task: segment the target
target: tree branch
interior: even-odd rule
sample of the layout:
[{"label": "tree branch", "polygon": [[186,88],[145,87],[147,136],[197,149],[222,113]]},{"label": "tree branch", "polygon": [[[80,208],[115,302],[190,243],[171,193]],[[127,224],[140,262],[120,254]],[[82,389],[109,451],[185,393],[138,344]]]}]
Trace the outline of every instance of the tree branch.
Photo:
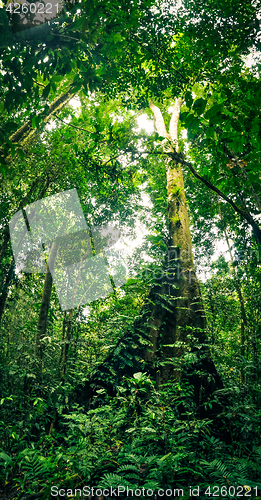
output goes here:
[{"label": "tree branch", "polygon": [[169,153],[173,160],[189,168],[189,169],[196,178],[200,180],[210,189],[217,194],[228,203],[232,206],[232,208],[246,220],[252,227],[257,240],[261,243],[261,230],[256,222],[249,213],[242,210],[228,197],[219,189],[215,186],[209,181],[199,174],[194,168],[192,164],[184,159],[183,155],[176,152],[172,152],[174,153]]},{"label": "tree branch", "polygon": [[209,180],[206,179],[198,173],[190,162],[186,161],[182,153],[177,153],[176,151],[170,152],[164,152],[144,151],[140,154],[167,155],[171,158],[177,163],[179,163],[188,168],[194,176],[202,182],[210,189],[217,194],[229,204],[231,205],[233,209],[245,219],[252,227],[255,236],[258,242],[261,244],[261,231],[257,223],[249,213],[241,209],[227,196],[218,188],[212,184]]},{"label": "tree branch", "polygon": [[[44,118],[45,123],[47,123],[55,112],[62,109],[68,102],[72,98],[75,93],[70,89],[68,91],[60,96],[51,103],[47,112],[47,113],[43,112],[38,115]],[[13,143],[22,143],[27,137],[30,131],[32,131],[32,120],[30,120],[21,127],[13,134],[9,137],[9,141]],[[37,130],[34,129],[34,132],[37,133]]]}]

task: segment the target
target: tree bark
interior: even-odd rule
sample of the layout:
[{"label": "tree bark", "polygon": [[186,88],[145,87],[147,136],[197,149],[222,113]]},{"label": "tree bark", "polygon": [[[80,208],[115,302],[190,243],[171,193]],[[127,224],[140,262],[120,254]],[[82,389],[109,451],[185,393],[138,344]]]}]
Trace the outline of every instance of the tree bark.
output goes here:
[{"label": "tree bark", "polygon": [[8,226],[9,225],[6,225],[3,230],[2,235],[3,235],[3,239],[0,252],[0,262],[2,262],[2,260],[6,252],[8,245],[10,237]]}]

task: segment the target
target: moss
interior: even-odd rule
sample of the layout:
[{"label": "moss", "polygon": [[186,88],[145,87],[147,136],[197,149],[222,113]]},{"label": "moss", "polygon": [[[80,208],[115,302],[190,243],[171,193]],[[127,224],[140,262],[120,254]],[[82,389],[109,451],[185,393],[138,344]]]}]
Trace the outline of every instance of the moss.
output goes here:
[{"label": "moss", "polygon": [[178,215],[175,216],[170,218],[171,222],[175,225],[178,223],[180,223],[180,219]]},{"label": "moss", "polygon": [[180,195],[182,190],[179,186],[176,185],[170,189],[170,193],[176,195]]}]

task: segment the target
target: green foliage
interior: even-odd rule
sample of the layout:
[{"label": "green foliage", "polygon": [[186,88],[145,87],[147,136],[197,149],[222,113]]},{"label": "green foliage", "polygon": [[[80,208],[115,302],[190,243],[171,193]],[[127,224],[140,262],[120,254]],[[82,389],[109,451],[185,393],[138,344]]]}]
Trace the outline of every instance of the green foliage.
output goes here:
[{"label": "green foliage", "polygon": [[[127,378],[119,388],[116,397],[109,397],[104,390],[99,391],[93,402],[94,408],[86,412],[76,404],[66,415],[59,412],[59,428],[50,436],[43,434],[39,441],[25,448],[23,439],[13,450],[12,459],[4,451],[0,456],[5,464],[5,479],[11,480],[25,492],[43,489],[46,499],[53,483],[60,488],[80,488],[90,483],[94,488],[116,488],[120,486],[136,489],[141,488],[157,490],[177,487],[186,489],[188,485],[199,486],[201,492],[205,491],[208,485],[218,485],[222,486],[247,484],[260,486],[258,482],[260,475],[260,446],[249,447],[249,442],[242,431],[235,439],[235,430],[233,444],[227,444],[212,433],[212,423],[207,419],[197,421],[189,410],[190,388],[182,384],[168,384],[158,392],[151,380],[145,373],[137,373],[131,378]],[[259,414],[255,431],[256,444],[261,423]],[[180,418],[178,410],[180,404],[186,415],[185,420]],[[95,408],[102,393],[105,403]]]},{"label": "green foliage", "polygon": [[[1,6],[0,10],[1,82],[1,139],[0,248],[1,260],[0,283],[1,300],[0,309],[0,477],[5,489],[0,495],[18,499],[36,493],[49,500],[53,485],[74,490],[86,484],[104,488],[119,486],[150,489],[184,488],[184,499],[189,499],[188,485],[199,486],[201,500],[209,498],[208,487],[218,485],[226,495],[228,485],[257,487],[260,496],[261,370],[260,242],[251,228],[251,218],[258,226],[261,208],[260,173],[260,64],[257,59],[260,48],[259,2],[186,0],[177,8],[177,2],[84,0],[76,5],[66,4],[66,10],[44,25],[20,23]],[[85,218],[90,225],[115,224],[129,242],[137,236],[142,226],[147,232],[142,244],[127,258],[130,279],[110,296],[62,313],[54,288],[51,293],[41,364],[35,357],[37,327],[45,276],[16,273],[7,225],[14,214],[36,200],[72,188],[77,189]],[[136,119],[142,112],[151,118],[148,100],[160,105],[166,125],[170,123],[172,106],[177,95],[183,100],[179,128],[179,149],[193,165],[201,177],[216,187],[243,211],[244,217],[192,176],[184,164],[185,189],[192,226],[195,260],[199,271],[208,270],[201,287],[208,323],[207,342],[200,346],[193,326],[186,333],[186,342],[176,339],[171,343],[158,339],[158,348],[152,361],[145,361],[145,347],[150,357],[150,331],[161,331],[151,320],[151,311],[157,311],[163,329],[175,320],[178,292],[172,297],[163,269],[169,242],[165,139],[157,134],[136,131]],[[209,348],[225,386],[201,404],[204,381],[213,382],[213,373],[203,370]],[[68,93],[76,95],[81,108],[76,112],[70,104],[53,114],[51,126],[44,129],[44,119],[57,98]],[[36,133],[34,142],[14,140],[11,135],[28,122],[29,131]],[[229,259],[213,259],[216,242],[225,239],[230,250]],[[158,388],[158,369],[171,364],[173,378]],[[195,401],[195,389],[188,382],[194,378],[199,380],[198,406]],[[212,411],[213,418],[199,417],[201,411]],[[183,356],[170,358],[169,349],[175,349]],[[251,53],[252,67],[246,68],[245,60]],[[193,367],[200,357],[203,369]],[[226,402],[221,415],[220,401]]]}]

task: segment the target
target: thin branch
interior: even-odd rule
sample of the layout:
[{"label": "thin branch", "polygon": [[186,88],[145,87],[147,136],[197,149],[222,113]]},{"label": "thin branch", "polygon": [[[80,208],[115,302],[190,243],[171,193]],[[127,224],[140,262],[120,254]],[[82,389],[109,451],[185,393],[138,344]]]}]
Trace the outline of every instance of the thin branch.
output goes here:
[{"label": "thin branch", "polygon": [[79,127],[69,123],[67,123],[58,116],[55,114],[54,116],[64,124],[64,125],[69,126],[76,129],[87,132],[92,134],[93,132],[89,130]]},{"label": "thin branch", "polygon": [[256,221],[252,217],[249,213],[241,209],[227,196],[218,188],[212,184],[209,180],[206,179],[202,176],[196,171],[191,163],[185,160],[182,153],[177,153],[176,151],[172,152],[160,152],[148,151],[144,151],[140,154],[160,155],[164,154],[172,158],[175,162],[187,167],[191,171],[194,176],[202,182],[210,189],[217,194],[228,203],[232,206],[232,208],[246,220],[252,227],[257,240],[261,243],[261,231]]},{"label": "thin branch", "polygon": [[77,38],[62,34],[58,33],[52,33],[53,36],[57,36],[65,38],[69,40],[75,40],[79,43],[83,42],[83,40],[79,39],[77,39]]},{"label": "thin branch", "polygon": [[46,86],[43,84],[39,82],[38,82],[34,79],[33,78],[34,83],[35,83],[40,86],[45,88]]},{"label": "thin branch", "polygon": [[173,160],[189,168],[189,169],[197,179],[201,180],[208,188],[215,192],[228,203],[231,205],[234,210],[238,213],[246,220],[247,220],[252,227],[257,240],[261,243],[261,230],[256,222],[249,213],[242,210],[228,197],[220,190],[209,181],[200,175],[194,168],[192,164],[184,159],[183,155],[176,152],[172,153],[169,153]]},{"label": "thin branch", "polygon": [[110,162],[116,159],[124,154],[125,153],[130,151],[126,150],[125,149],[124,153],[121,153],[116,155],[112,157],[104,163],[102,164],[104,168],[104,166],[105,166]]}]

